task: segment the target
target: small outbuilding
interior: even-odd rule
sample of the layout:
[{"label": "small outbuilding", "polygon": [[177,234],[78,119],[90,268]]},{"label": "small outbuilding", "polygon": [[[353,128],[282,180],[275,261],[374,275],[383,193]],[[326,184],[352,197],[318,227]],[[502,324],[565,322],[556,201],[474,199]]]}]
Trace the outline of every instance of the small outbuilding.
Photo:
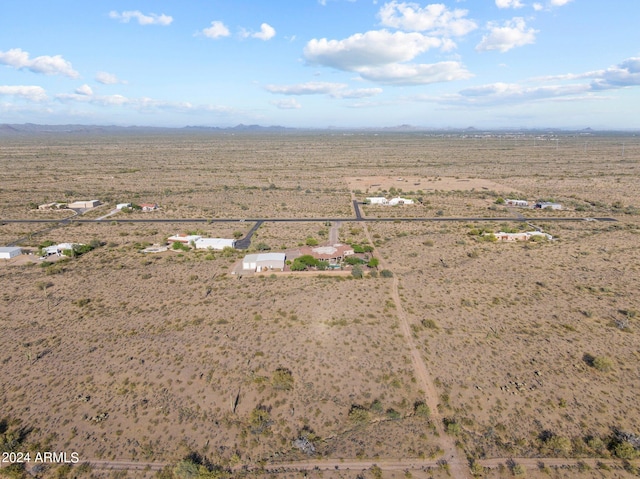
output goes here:
[{"label": "small outbuilding", "polygon": [[11,259],[18,256],[22,254],[22,251],[20,247],[0,247],[0,259]]},{"label": "small outbuilding", "polygon": [[133,205],[130,203],[119,203],[121,204],[117,204],[116,207],[117,210],[121,210],[124,208],[129,208]]},{"label": "small outbuilding", "polygon": [[285,260],[286,257],[285,253],[261,253],[255,254],[246,255],[243,260],[242,267],[243,271],[252,271],[256,272],[271,271],[280,271],[284,270]]}]

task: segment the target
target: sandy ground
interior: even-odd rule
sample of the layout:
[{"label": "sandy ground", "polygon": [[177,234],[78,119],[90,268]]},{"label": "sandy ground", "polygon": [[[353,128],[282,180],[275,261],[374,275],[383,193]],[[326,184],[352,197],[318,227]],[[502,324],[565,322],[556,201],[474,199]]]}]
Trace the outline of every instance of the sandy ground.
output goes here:
[{"label": "sandy ground", "polygon": [[[626,159],[615,159],[616,138],[602,137],[587,154],[569,137],[553,148],[475,139],[433,139],[399,135],[387,137],[213,137],[64,139],[46,146],[33,139],[0,144],[3,165],[0,218],[56,217],[56,213],[31,211],[26,204],[69,198],[98,197],[108,204],[96,217],[117,201],[160,202],[165,217],[354,216],[350,196],[366,190],[348,181],[389,179],[387,184],[424,203],[405,208],[364,207],[366,216],[511,216],[514,212],[494,203],[498,196],[517,191],[531,199],[550,198],[566,205],[566,212],[526,212],[558,240],[541,244],[506,244],[481,242],[472,229],[499,230],[514,224],[373,222],[367,226],[344,220],[338,230],[339,241],[371,244],[394,278],[323,277],[316,274],[233,278],[229,273],[245,253],[194,252],[141,255],[138,250],[178,232],[200,231],[223,238],[253,226],[247,223],[184,225],[117,223],[117,215],[102,224],[71,225],[33,236],[23,244],[34,249],[42,241],[101,241],[105,245],[78,258],[49,265],[0,263],[0,324],[2,332],[0,399],[4,433],[25,427],[28,447],[78,451],[84,460],[174,462],[194,451],[223,466],[310,460],[291,444],[303,434],[313,439],[317,458],[328,461],[418,459],[438,461],[453,442],[458,457],[480,460],[590,458],[612,460],[620,466],[607,470],[594,464],[590,470],[527,468],[527,477],[632,477],[610,447],[613,428],[640,434],[640,416],[636,395],[640,365],[638,248],[640,192],[637,181],[640,147],[626,138]],[[253,238],[277,251],[302,245],[308,236],[327,241],[330,227],[313,222],[284,224],[265,223]],[[37,231],[35,224],[0,225],[0,242],[4,244]],[[556,216],[614,216],[619,222],[551,223],[544,218]],[[413,343],[433,384],[433,391],[424,390],[409,343]],[[375,469],[323,472],[324,477],[375,477]],[[446,469],[439,466],[428,471],[411,470],[412,477],[447,477]],[[279,368],[291,372],[292,389],[282,389],[276,379]],[[434,412],[429,419],[416,414],[415,406],[426,397]],[[486,477],[511,477],[513,472],[507,467],[484,472]],[[54,171],[47,182],[39,179],[43,161]],[[405,472],[388,470],[383,477],[406,477]],[[595,368],[594,358],[604,359],[605,369]]]}]

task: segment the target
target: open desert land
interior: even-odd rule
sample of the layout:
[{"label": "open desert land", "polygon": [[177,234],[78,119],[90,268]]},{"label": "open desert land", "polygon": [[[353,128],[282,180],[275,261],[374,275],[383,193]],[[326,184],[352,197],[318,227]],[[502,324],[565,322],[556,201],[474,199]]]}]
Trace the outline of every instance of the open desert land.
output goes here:
[{"label": "open desert land", "polygon": [[[51,465],[34,473],[38,477],[230,477],[418,478],[477,477],[627,478],[639,476],[640,412],[637,397],[640,386],[640,138],[632,135],[559,135],[294,132],[278,134],[168,133],[164,135],[49,135],[0,138],[0,220],[51,219],[46,223],[0,222],[0,245],[14,243],[34,251],[45,241],[102,245],[76,258],[0,262],[0,320],[1,335],[0,432],[4,450],[75,451],[84,465]],[[372,246],[381,265],[359,277],[320,272],[231,275],[238,262],[261,243],[273,252],[298,248],[310,238],[326,244],[333,226],[341,242]],[[243,236],[255,225],[251,219],[266,219],[253,235],[250,250],[142,252],[141,247],[164,242],[169,235],[188,232],[217,237]],[[96,198],[105,204],[74,219],[90,220],[105,215],[121,202],[156,202],[161,208],[152,212],[120,212],[100,222],[56,223],[74,211],[34,211],[33,205]],[[554,236],[552,241],[504,243],[485,240],[482,231],[529,230],[535,226]],[[417,204],[393,206],[360,205],[365,221],[357,221],[353,201],[377,195],[410,197]],[[499,199],[554,200],[564,207],[559,211],[505,207]],[[125,222],[132,219],[194,219],[200,222]],[[617,221],[557,221],[557,219],[608,217]],[[500,218],[529,218],[530,225]],[[0,471],[22,477],[18,467]],[[129,472],[102,469],[120,464]],[[300,222],[277,222],[270,219],[304,219]],[[144,471],[129,463],[149,464]]]}]

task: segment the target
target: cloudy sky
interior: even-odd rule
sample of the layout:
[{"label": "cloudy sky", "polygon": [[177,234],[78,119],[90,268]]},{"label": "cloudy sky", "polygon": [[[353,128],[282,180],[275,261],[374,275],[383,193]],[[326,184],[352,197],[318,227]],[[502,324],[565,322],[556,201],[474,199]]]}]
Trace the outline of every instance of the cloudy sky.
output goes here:
[{"label": "cloudy sky", "polygon": [[640,129],[640,2],[633,0],[450,0],[439,3],[390,0],[191,0],[183,2],[165,0],[93,1],[65,0],[2,0],[0,7],[0,123],[97,124],[170,126],[232,126],[240,123],[300,127],[373,127],[406,124],[429,127],[554,127],[559,128]]}]

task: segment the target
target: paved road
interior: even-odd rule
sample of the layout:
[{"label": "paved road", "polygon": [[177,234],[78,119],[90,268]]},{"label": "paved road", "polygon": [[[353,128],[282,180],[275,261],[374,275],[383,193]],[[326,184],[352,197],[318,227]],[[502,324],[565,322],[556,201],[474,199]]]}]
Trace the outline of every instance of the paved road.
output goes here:
[{"label": "paved road", "polygon": [[[577,222],[586,221],[617,222],[617,219],[608,217],[591,218],[573,217],[540,217],[536,218],[518,217],[404,217],[390,218],[386,217],[336,218],[317,217],[315,218],[249,218],[245,219],[197,218],[163,219],[119,219],[113,221],[119,223],[218,223],[257,222],[324,222],[347,221],[380,222],[489,222],[551,222]],[[0,224],[11,223],[97,223],[109,224],[95,219],[72,219],[68,218],[63,220],[47,219],[0,219]]]},{"label": "paved road", "polygon": [[252,237],[255,231],[262,225],[263,221],[257,221],[247,234],[246,234],[244,238],[237,240],[235,244],[235,248],[239,250],[244,250],[249,249]]}]

